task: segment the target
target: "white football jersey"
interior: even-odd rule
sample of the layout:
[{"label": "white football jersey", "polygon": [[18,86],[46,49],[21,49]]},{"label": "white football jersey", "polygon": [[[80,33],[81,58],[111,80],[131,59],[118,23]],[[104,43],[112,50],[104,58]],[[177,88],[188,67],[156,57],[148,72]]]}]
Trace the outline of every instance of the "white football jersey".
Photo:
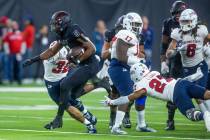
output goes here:
[{"label": "white football jersey", "polygon": [[210,44],[206,44],[203,49],[204,57],[205,60],[208,66],[208,70],[210,70]]},{"label": "white football jersey", "polygon": [[169,101],[173,102],[174,88],[177,81],[178,80],[172,79],[174,78],[167,79],[163,78],[160,74],[160,73],[156,71],[152,71],[146,75],[142,80],[134,84],[134,91],[139,91],[137,90],[145,89],[147,91],[147,95],[155,98],[167,101]]},{"label": "white football jersey", "polygon": [[[115,36],[113,40],[112,48],[111,53],[111,58],[117,58],[116,48],[116,44],[118,39],[121,39],[127,43],[132,44],[133,47],[130,47],[127,52],[127,56],[132,56],[134,60],[137,60],[135,61],[139,62],[143,59],[138,57],[137,58],[137,54],[138,54],[140,50],[139,49],[139,41],[136,35],[132,32],[128,30],[120,30]],[[133,64],[128,64],[131,65]]]},{"label": "white football jersey", "polygon": [[56,55],[47,60],[45,60],[43,61],[44,67],[44,79],[51,82],[55,82],[60,80],[66,76],[68,72],[69,68],[68,64],[68,60],[66,60],[66,56],[68,52],[66,48],[64,46]]},{"label": "white football jersey", "polygon": [[201,62],[201,60],[202,62],[204,57],[203,54],[203,44],[204,40],[208,34],[208,31],[206,26],[202,25],[198,25],[197,34],[197,36],[195,37],[193,36],[191,32],[190,32],[186,34],[182,34],[182,33],[179,28],[174,29],[171,34],[171,38],[176,40],[178,43],[178,47],[183,48],[180,52],[182,60],[182,63],[184,67],[191,67],[195,66]]}]

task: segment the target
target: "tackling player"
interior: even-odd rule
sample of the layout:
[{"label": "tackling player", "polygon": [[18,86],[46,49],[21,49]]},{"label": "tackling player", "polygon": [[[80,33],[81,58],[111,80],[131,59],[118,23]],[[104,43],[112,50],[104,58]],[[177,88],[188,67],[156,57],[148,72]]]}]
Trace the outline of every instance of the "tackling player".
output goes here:
[{"label": "tackling player", "polygon": [[[69,68],[69,63],[67,59],[66,58],[68,51],[66,48],[62,48],[56,55],[47,60],[43,60],[44,68],[44,78],[46,87],[48,91],[48,93],[51,98],[57,105],[59,104],[60,90],[60,84],[63,78],[67,75]],[[69,100],[69,103],[74,106],[71,106],[70,109],[66,111],[74,118],[80,122],[85,124],[88,130],[88,133],[91,133],[95,131],[93,125],[95,125],[97,121],[96,117],[91,114],[90,112],[85,109],[83,105],[80,101],[71,99],[73,100]],[[62,117],[57,118],[57,117],[54,119],[58,121],[53,121],[45,126],[46,129],[53,129],[57,128],[62,127]],[[89,92],[90,90],[94,89],[94,85],[90,86],[88,85],[84,87],[85,92]],[[50,46],[51,48],[55,42],[52,42]],[[80,111],[83,115],[82,117]],[[80,112],[78,112],[79,109]]]},{"label": "tackling player", "polygon": [[53,14],[50,23],[50,27],[52,31],[56,34],[56,38],[57,42],[50,48],[41,54],[31,59],[27,59],[23,64],[23,66],[27,66],[30,65],[35,62],[48,59],[55,55],[61,48],[66,47],[72,49],[70,48],[79,47],[83,47],[85,51],[84,50],[84,54],[80,57],[78,58],[71,57],[70,61],[76,65],[75,69],[71,71],[69,69],[67,76],[61,81],[60,86],[60,95],[59,108],[57,113],[57,117],[62,117],[63,115],[64,110],[69,110],[71,106],[71,104],[69,104],[68,100],[76,96],[74,91],[77,90],[83,90],[83,86],[85,85],[87,81],[96,75],[99,70],[99,62],[95,55],[95,47],[91,41],[86,37],[84,32],[77,24],[73,24],[69,13],[64,11],[58,11]]},{"label": "tackling player", "polygon": [[197,80],[206,75],[203,75],[200,68],[198,68],[197,72],[194,74],[184,79],[180,79],[176,80],[172,78],[166,79],[165,79],[161,76],[159,72],[155,71],[149,71],[149,70],[146,65],[145,65],[141,63],[137,63],[131,67],[130,74],[131,74],[131,78],[134,82],[134,93],[114,100],[110,100],[108,97],[105,102],[105,103],[109,105],[118,105],[127,103],[136,99],[140,97],[148,95],[149,96],[166,101],[170,101],[174,103],[182,114],[186,116],[189,120],[193,121],[197,121],[204,120],[208,133],[210,130],[210,112],[206,111],[203,113],[200,111],[195,109],[195,108],[191,99],[192,98],[206,100],[210,99],[210,91],[206,90],[205,88],[195,84],[189,81],[192,81]]},{"label": "tackling player", "polygon": [[[178,0],[179,1],[175,1],[172,6],[170,12],[172,16],[172,17],[166,19],[163,24],[162,31],[161,50],[161,74],[167,77],[179,78],[183,76],[182,72],[182,68],[181,57],[179,53],[178,53],[173,57],[169,59],[166,58],[166,54],[167,48],[168,48],[171,41],[172,40],[170,36],[173,29],[179,27],[179,19],[181,12],[187,8],[187,6],[185,2]],[[166,106],[168,110],[168,116],[167,125],[165,129],[166,130],[173,130],[175,129],[174,122],[174,118],[176,107],[172,102],[167,102],[167,104]]]},{"label": "tackling player", "polygon": [[[113,40],[112,48],[111,53],[111,62],[108,71],[110,77],[120,94],[120,96],[126,96],[133,92],[133,82],[131,81],[129,72],[130,70],[130,66],[138,62],[145,60],[144,57],[145,57],[144,53],[143,46],[139,46],[139,40],[138,36],[142,29],[143,25],[141,18],[137,13],[129,13],[127,14],[126,14],[123,20],[123,27],[124,29],[119,31],[115,36]],[[142,98],[136,100],[136,109],[138,112],[138,124],[136,129],[139,131],[149,132],[153,132],[156,131],[152,129],[147,127],[145,121],[145,114],[144,109],[145,105],[146,97],[142,97]],[[128,104],[124,104],[119,106],[118,105],[118,110],[116,116],[115,124],[112,128],[111,132],[115,134],[126,134],[128,133],[120,129],[120,126],[124,117],[125,113],[128,108]]]},{"label": "tackling player", "polygon": [[[203,51],[204,45],[205,44],[210,40],[210,36],[208,33],[207,27],[204,25],[198,24],[198,17],[194,10],[190,9],[185,9],[181,14],[179,19],[180,27],[181,28],[176,28],[172,31],[171,36],[172,40],[168,49],[166,55],[168,58],[174,55],[179,51],[181,55],[182,64],[183,68],[183,72],[185,77],[195,73],[197,68],[200,67],[202,71],[205,76],[198,80],[196,83],[197,84],[203,87],[206,87],[207,82],[208,78],[208,68],[207,64],[204,59]],[[198,101],[199,106],[203,112],[208,108],[208,105],[210,107],[208,104],[203,104],[202,102]]]}]

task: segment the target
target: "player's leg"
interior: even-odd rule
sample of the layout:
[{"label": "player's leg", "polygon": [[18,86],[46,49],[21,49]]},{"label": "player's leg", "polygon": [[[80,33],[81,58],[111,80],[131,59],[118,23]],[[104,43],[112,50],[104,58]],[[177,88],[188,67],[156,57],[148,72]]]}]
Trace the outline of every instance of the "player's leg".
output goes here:
[{"label": "player's leg", "polygon": [[[129,69],[126,68],[122,66],[111,66],[108,71],[111,79],[119,92],[121,96],[126,96],[133,92],[133,82],[130,78],[130,76]],[[120,129],[120,127],[126,111],[127,111],[128,107],[128,104],[122,104],[124,105],[119,105],[118,108],[116,115],[115,123],[113,127],[112,128],[111,132],[115,134],[126,134],[128,133]]]},{"label": "player's leg", "polygon": [[[210,97],[210,92],[206,91],[205,88],[202,87],[198,85],[192,83],[188,81],[182,80],[176,84],[174,91],[174,101],[176,104],[181,113],[186,116],[189,120],[196,121],[204,120],[207,130],[210,131],[210,112],[207,111],[203,112],[199,111],[201,110],[196,110],[192,102],[191,98],[200,99],[208,99],[210,98],[205,98],[205,95]],[[181,94],[177,94],[177,91],[181,91]]]},{"label": "player's leg", "polygon": [[130,114],[130,111],[132,106],[134,102],[130,102],[128,106],[128,109],[125,114],[123,121],[123,127],[127,128],[131,128]]},{"label": "player's leg", "polygon": [[[110,115],[109,128],[111,129],[113,126],[115,122],[116,114],[117,110],[117,106],[110,106]],[[112,99],[117,99],[120,95],[115,86],[113,85],[111,86],[112,90],[111,94],[109,94],[109,98]]]},{"label": "player's leg", "polygon": [[[48,94],[53,101],[58,105],[59,104],[60,88],[60,81],[54,82],[52,82],[45,80],[45,85],[48,91]],[[44,126],[47,129],[53,129],[62,127],[63,123],[62,117],[58,116],[56,116],[53,121],[52,121]]]},{"label": "player's leg", "polygon": [[168,110],[168,116],[167,125],[165,129],[166,130],[175,130],[174,119],[175,111],[177,108],[175,104],[173,102],[169,101],[168,101],[166,105],[166,106]]},{"label": "player's leg", "polygon": [[147,96],[143,96],[141,97],[137,99],[136,99],[135,103],[135,107],[137,112],[137,125],[136,130],[140,132],[155,132],[157,131],[153,129],[148,127],[145,120],[145,105]]}]

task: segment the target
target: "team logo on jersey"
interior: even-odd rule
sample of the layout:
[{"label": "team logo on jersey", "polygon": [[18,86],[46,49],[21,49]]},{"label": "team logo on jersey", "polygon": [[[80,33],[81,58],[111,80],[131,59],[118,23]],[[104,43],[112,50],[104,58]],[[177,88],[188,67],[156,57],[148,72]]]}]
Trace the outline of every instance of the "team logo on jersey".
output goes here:
[{"label": "team logo on jersey", "polygon": [[48,90],[50,88],[52,88],[52,85],[47,85]]},{"label": "team logo on jersey", "polygon": [[75,37],[79,37],[80,35],[79,31],[78,30],[74,30],[76,31],[73,31],[73,33]]},{"label": "team logo on jersey", "polygon": [[184,72],[187,73],[190,71],[188,69],[184,69]]}]

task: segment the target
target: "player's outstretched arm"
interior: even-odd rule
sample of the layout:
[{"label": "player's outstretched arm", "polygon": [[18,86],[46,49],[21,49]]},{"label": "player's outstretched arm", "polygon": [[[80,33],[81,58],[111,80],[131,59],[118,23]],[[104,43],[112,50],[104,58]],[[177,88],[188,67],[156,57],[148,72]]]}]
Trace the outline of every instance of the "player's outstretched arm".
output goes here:
[{"label": "player's outstretched arm", "polygon": [[169,46],[169,47],[166,52],[166,57],[169,58],[174,56],[175,55],[177,51],[176,52],[177,41],[173,39],[172,40]]},{"label": "player's outstretched arm", "polygon": [[123,96],[114,100],[110,100],[108,97],[106,100],[106,104],[111,105],[121,105],[131,102],[129,101],[133,101],[137,99],[142,96],[145,96],[146,94],[146,90],[145,89],[141,89],[141,90],[136,91],[133,93],[127,96]]},{"label": "player's outstretched arm", "polygon": [[62,45],[56,41],[52,42],[54,43],[51,43],[49,48],[45,51],[39,55],[29,59],[26,59],[23,63],[23,67],[25,67],[30,65],[38,61],[45,60],[50,58],[56,54],[62,47]]},{"label": "player's outstretched arm", "polygon": [[109,58],[111,53],[111,44],[110,43],[112,42],[109,42],[105,41],[103,46],[102,49],[101,56],[104,60]]},{"label": "player's outstretched arm", "polygon": [[82,46],[80,47],[83,47],[85,51],[83,55],[79,58],[81,62],[82,61],[83,61],[90,57],[90,56],[96,52],[96,49],[94,44],[90,41],[88,37],[87,37],[82,34],[81,34],[79,38],[76,40],[82,43]]}]

